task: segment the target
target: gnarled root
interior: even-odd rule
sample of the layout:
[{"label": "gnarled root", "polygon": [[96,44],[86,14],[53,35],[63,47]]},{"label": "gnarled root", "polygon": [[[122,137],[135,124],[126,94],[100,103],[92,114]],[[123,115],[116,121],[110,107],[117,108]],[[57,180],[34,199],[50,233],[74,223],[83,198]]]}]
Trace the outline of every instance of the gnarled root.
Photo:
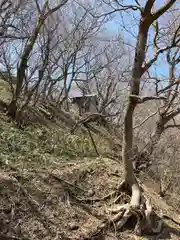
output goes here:
[{"label": "gnarled root", "polygon": [[152,207],[150,203],[142,194],[138,185],[133,185],[132,188],[132,193],[131,202],[120,206],[116,206],[116,207],[112,209],[108,209],[108,213],[112,215],[113,214],[111,218],[104,221],[97,227],[95,231],[91,232],[90,236],[92,237],[88,238],[85,239],[92,239],[93,236],[96,236],[101,233],[104,233],[110,225],[116,226],[116,230],[119,230],[123,228],[130,218],[135,219],[133,218],[137,219],[132,222],[136,222],[134,229],[136,235],[149,234],[156,234],[161,232],[162,228],[162,222],[158,220],[158,224],[155,228],[153,225],[153,211]]},{"label": "gnarled root", "polygon": [[110,214],[111,213],[116,213],[117,216],[121,212],[123,212],[120,219],[119,218],[116,224],[116,225],[119,230],[124,226],[131,217],[135,217],[136,219],[135,232],[137,235],[148,234],[156,234],[162,231],[162,222],[158,220],[158,224],[155,228],[153,225],[153,210],[149,200],[145,198],[142,194],[138,185],[134,184],[133,186],[132,184],[132,195],[130,204],[121,205],[116,207],[117,208],[109,209]]}]

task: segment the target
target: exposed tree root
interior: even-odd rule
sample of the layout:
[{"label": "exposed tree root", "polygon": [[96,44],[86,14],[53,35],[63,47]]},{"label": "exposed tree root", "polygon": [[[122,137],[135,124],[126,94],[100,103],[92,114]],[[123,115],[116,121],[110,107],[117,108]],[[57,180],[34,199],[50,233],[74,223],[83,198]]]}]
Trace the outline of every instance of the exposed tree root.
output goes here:
[{"label": "exposed tree root", "polygon": [[117,189],[114,191],[108,194],[101,198],[85,198],[77,199],[80,201],[84,203],[90,203],[97,202],[106,201],[115,197],[119,197],[119,194],[122,193],[120,192],[125,190],[125,181],[123,180],[119,185]]},{"label": "exposed tree root", "polygon": [[180,221],[177,220],[172,217],[169,216],[165,214],[162,214],[161,217],[165,219],[167,219],[171,221],[180,226]]},{"label": "exposed tree root", "polygon": [[[153,211],[150,201],[143,196],[138,185],[134,184],[133,186],[132,184],[132,195],[130,203],[129,203],[122,205],[118,205],[114,208],[112,209],[108,209],[108,215],[112,215],[113,216],[109,219],[105,220],[90,233],[88,234],[88,238],[84,238],[87,239],[92,239],[93,237],[106,232],[109,226],[115,226],[116,230],[120,230],[126,225],[128,228],[130,223],[134,225],[129,227],[134,227],[134,230],[135,234],[140,236],[143,234],[156,234],[161,232],[162,228],[162,220],[158,221],[158,222],[157,226],[154,226],[154,216],[155,218]],[[133,218],[133,223],[129,220]],[[121,189],[124,184],[123,182],[121,187]]]}]

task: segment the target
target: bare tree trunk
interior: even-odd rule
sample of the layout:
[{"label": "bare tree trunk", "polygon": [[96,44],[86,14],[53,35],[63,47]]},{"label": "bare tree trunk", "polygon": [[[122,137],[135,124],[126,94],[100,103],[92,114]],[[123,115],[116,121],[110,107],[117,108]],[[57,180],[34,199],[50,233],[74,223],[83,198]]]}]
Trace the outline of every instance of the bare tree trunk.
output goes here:
[{"label": "bare tree trunk", "polygon": [[[152,209],[148,201],[143,202],[143,197],[139,185],[137,181],[134,173],[132,160],[133,134],[133,114],[135,109],[138,102],[140,88],[140,84],[141,78],[144,73],[146,68],[144,66],[146,54],[146,50],[148,34],[149,29],[150,25],[170,7],[176,1],[170,1],[158,11],[153,15],[151,12],[153,5],[155,1],[153,0],[147,0],[144,8],[141,14],[141,18],[139,24],[139,28],[137,41],[136,45],[134,62],[133,66],[130,92],[128,101],[128,105],[126,110],[124,122],[123,140],[122,153],[122,157],[124,168],[124,179],[126,188],[132,192],[131,200],[131,204],[130,202],[131,207],[140,207],[143,203],[147,207],[145,209],[146,222],[144,227],[149,231],[154,231],[151,225],[150,216]],[[160,122],[163,124],[157,125],[157,129],[156,133],[152,142],[152,147],[156,143],[160,136],[162,132],[162,127],[164,124],[164,122]],[[132,214],[129,214],[129,210],[127,209],[124,215],[124,219],[122,221],[120,225],[123,225]],[[142,227],[137,222],[136,230],[141,231]]]},{"label": "bare tree trunk", "polygon": [[[28,66],[27,64],[28,62],[29,57],[34,47],[34,45],[38,37],[38,35],[45,21],[51,14],[55,12],[67,3],[68,0],[65,0],[63,1],[55,7],[51,9],[49,9],[48,5],[48,1],[45,1],[44,5],[43,6],[41,11],[39,7],[38,7],[40,11],[40,12],[36,25],[32,34],[29,39],[27,44],[24,50],[21,58],[20,63],[17,69],[17,81],[15,95],[12,100],[8,108],[8,110],[7,114],[13,118],[17,117],[16,116],[17,108],[17,103],[21,93],[24,80],[25,76],[25,72]],[[39,4],[36,1],[37,5]]]},{"label": "bare tree trunk", "polygon": [[9,106],[8,111],[8,115],[12,117],[13,118],[15,118],[17,109],[17,102],[21,92],[23,83],[25,76],[25,72],[27,68],[27,64],[28,60],[30,54],[33,49],[35,42],[37,38],[42,25],[43,25],[44,21],[41,16],[38,21],[33,34],[30,38],[27,45],[24,50],[20,63],[17,70],[17,82],[16,87],[15,96],[12,100]]},{"label": "bare tree trunk", "polygon": [[127,184],[128,185],[132,186],[132,185],[135,181],[134,173],[133,169],[132,160],[132,149],[133,137],[133,133],[132,129],[133,121],[132,117],[135,107],[129,102],[126,112],[124,124],[123,139],[122,153],[124,168],[124,175],[125,181]]},{"label": "bare tree trunk", "polygon": [[[152,15],[151,11],[155,1],[153,0],[147,0],[144,8],[141,14],[141,18],[139,24],[138,36],[136,45],[134,63],[133,65],[132,76],[130,94],[127,109],[125,115],[124,125],[123,140],[122,156],[124,167],[124,173],[126,186],[131,189],[132,187],[132,202],[136,205],[140,204],[139,200],[140,190],[137,183],[133,170],[132,157],[133,129],[133,116],[134,110],[138,102],[138,98],[139,94],[141,77],[147,69],[147,65],[145,63],[147,40],[149,28],[153,22],[166,12],[177,0],[171,0],[156,12]],[[163,118],[161,118],[152,142],[151,147],[152,148],[161,136],[163,129],[163,127],[168,120],[169,122],[170,116]]]},{"label": "bare tree trunk", "polygon": [[146,147],[146,151],[147,151],[149,155],[152,154],[156,145],[159,141],[161,137],[161,136],[166,129],[170,127],[176,127],[176,125],[166,125],[171,121],[180,113],[180,109],[176,109],[178,110],[173,111],[169,114],[165,111],[160,115],[159,119],[156,124],[156,128],[155,131],[152,136],[149,143],[148,143]]},{"label": "bare tree trunk", "polygon": [[142,64],[143,64],[145,57],[145,52],[147,41],[147,37],[150,24],[148,20],[148,16],[147,14],[147,19],[143,17],[141,17],[137,42],[136,46],[134,64],[132,72],[132,77],[131,84],[130,95],[127,108],[125,115],[124,124],[123,139],[122,158],[124,166],[124,177],[125,183],[128,188],[132,190],[132,197],[131,201],[132,205],[138,206],[140,203],[140,198],[141,192],[136,180],[133,169],[132,156],[133,134],[133,115],[135,108],[137,104],[137,99],[136,99],[132,97],[131,96],[132,95],[138,96],[139,94],[140,83],[141,77],[143,74]]}]

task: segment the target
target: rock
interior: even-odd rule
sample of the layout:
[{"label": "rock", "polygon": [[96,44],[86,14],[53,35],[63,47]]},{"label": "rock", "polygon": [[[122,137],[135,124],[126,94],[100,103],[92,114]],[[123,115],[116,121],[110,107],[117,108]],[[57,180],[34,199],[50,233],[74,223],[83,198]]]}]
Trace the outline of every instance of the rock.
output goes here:
[{"label": "rock", "polygon": [[89,189],[87,193],[87,196],[90,197],[91,197],[95,194],[94,190],[90,189]]},{"label": "rock", "polygon": [[73,231],[78,230],[79,229],[79,225],[76,223],[70,223],[69,225],[69,229]]}]

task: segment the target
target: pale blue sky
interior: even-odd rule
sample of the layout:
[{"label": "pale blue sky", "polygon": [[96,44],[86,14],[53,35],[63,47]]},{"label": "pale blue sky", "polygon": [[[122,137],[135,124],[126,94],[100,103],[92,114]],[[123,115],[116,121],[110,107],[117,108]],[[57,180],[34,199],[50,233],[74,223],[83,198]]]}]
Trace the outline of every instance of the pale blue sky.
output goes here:
[{"label": "pale blue sky", "polygon": [[[121,12],[115,14],[113,20],[109,21],[106,25],[107,32],[109,36],[119,34],[123,37],[126,47],[129,48],[129,52],[131,53],[131,58],[133,62],[134,52],[134,50],[136,43],[137,38],[136,38],[138,30],[138,24],[140,16],[140,15],[139,11],[130,11],[125,13]],[[160,77],[164,77],[168,78],[168,67],[163,59],[166,57],[161,55],[160,55],[157,61],[156,62],[150,70],[152,74],[157,76]],[[156,0],[156,4],[155,9],[160,9],[158,8],[162,6],[162,0]],[[153,50],[151,47],[148,52],[148,59],[151,59],[151,55],[153,58]],[[149,34],[149,38],[151,41],[151,35],[153,38],[154,34],[153,36],[154,33],[152,29],[150,29]],[[135,4],[133,0],[125,0],[126,4]],[[121,26],[123,22],[124,26]],[[139,2],[145,2],[144,0],[142,1]]]},{"label": "pale blue sky", "polygon": [[[117,13],[115,18],[110,22],[107,24],[107,28],[108,28],[113,32],[122,34],[127,45],[130,44],[134,46],[135,46],[136,42],[136,38],[138,30],[138,21],[140,17],[139,11],[134,11],[132,15],[132,10],[131,12],[123,14],[123,20],[125,27],[126,28],[121,27],[122,21],[122,13]],[[161,55],[160,55],[158,59],[151,69],[154,75],[155,74],[159,76],[163,76],[168,77],[168,67],[163,60],[164,60],[165,56]],[[162,5],[164,1],[160,0],[156,0],[155,7],[155,9],[159,9]],[[133,0],[126,0],[126,4],[135,4]],[[151,38],[152,35],[153,37],[153,32],[151,28],[149,32]],[[154,54],[151,48],[148,53],[148,55]],[[134,52],[133,52],[132,53],[132,57],[134,57]],[[145,2],[144,0],[142,1],[138,1],[141,2]],[[131,50],[134,51],[132,46]]]},{"label": "pale blue sky", "polygon": [[[109,35],[115,36],[113,35],[118,34],[119,34],[123,36],[126,46],[128,48],[128,44],[134,46],[135,46],[136,42],[136,37],[138,29],[139,12],[137,11],[132,11],[128,13],[118,13],[117,13],[113,20],[112,21],[107,23],[106,26]],[[164,56],[159,56],[158,61],[155,63],[156,67],[154,65],[151,70],[153,73],[159,76],[163,75],[167,77],[168,77],[168,67],[163,60]],[[155,9],[157,9],[163,5],[164,1],[165,0],[156,0],[155,7]],[[135,4],[135,0],[124,0],[124,1],[127,5],[130,4]],[[129,47],[132,56],[131,57],[132,61],[133,60],[134,54],[134,47]],[[123,22],[125,26],[125,30],[121,25],[122,25],[122,14],[123,14]],[[153,54],[152,49],[150,49],[148,53],[149,56],[149,54]],[[143,3],[147,2],[144,0],[139,0],[139,2]],[[153,34],[153,30],[149,30],[151,31],[149,32]]]}]

